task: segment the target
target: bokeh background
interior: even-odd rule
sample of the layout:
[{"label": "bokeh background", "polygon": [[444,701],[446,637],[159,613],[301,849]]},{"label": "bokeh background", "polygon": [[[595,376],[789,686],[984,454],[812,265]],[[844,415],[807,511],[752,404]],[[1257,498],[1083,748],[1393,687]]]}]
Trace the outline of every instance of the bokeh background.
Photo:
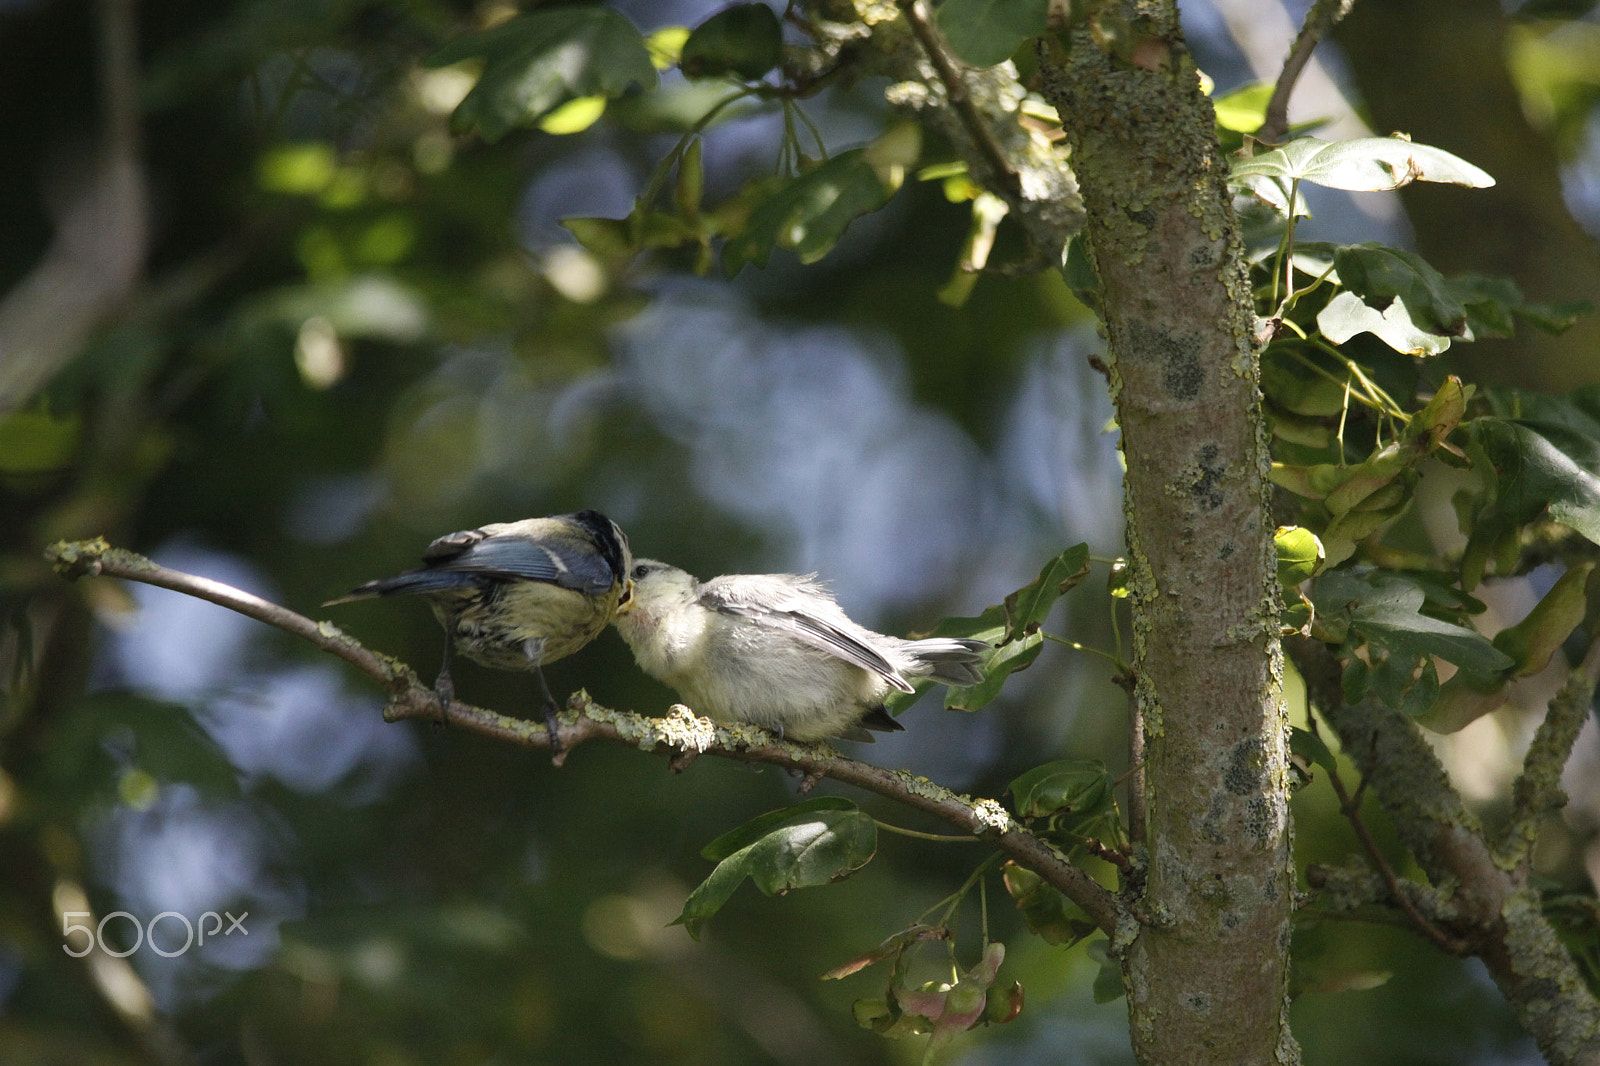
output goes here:
[{"label": "bokeh background", "polygon": [[[340,664],[222,609],[144,586],[59,582],[40,558],[47,542],[96,535],[331,621],[432,676],[441,635],[419,602],[317,606],[358,582],[411,566],[433,536],[491,521],[596,507],[628,529],[635,549],[699,573],[818,570],[859,622],[901,634],[996,603],[1067,546],[1086,540],[1101,559],[1120,551],[1120,471],[1092,320],[1056,275],[985,276],[962,309],[938,301],[967,233],[967,207],[914,180],[814,267],[785,254],[730,281],[668,256],[623,265],[596,260],[558,225],[568,215],[621,217],[677,134],[644,109],[569,137],[522,131],[493,146],[451,135],[447,118],[471,79],[417,62],[442,40],[510,9],[442,0],[5,0],[0,3],[0,751],[0,1063],[859,1063],[919,1061],[922,1047],[857,1029],[850,1002],[882,993],[883,972],[819,983],[817,975],[874,945],[960,886],[979,849],[884,836],[876,861],[846,883],[768,900],[747,885],[696,942],[669,922],[710,866],[697,852],[711,837],[793,799],[796,781],[709,759],[674,777],[661,758],[590,744],[556,772],[537,754],[424,724],[384,725],[379,696]],[[1295,119],[1329,118],[1328,137],[1400,128],[1488,168],[1498,189],[1316,198],[1312,237],[1413,244],[1446,270],[1513,274],[1531,298],[1552,302],[1600,293],[1600,26],[1586,4],[1409,1],[1360,4],[1296,97]],[[1310,1062],[1503,1064],[1538,1060],[1479,967],[1443,958],[1405,931],[1346,923],[1307,926],[1295,948],[1303,986],[1294,1021]],[[1124,700],[1104,659],[1053,645],[981,715],[946,712],[931,698],[906,712],[907,731],[851,753],[987,796],[1044,758],[1098,758],[1124,770]],[[970,1064],[1130,1062],[1122,1002],[1093,1002],[1094,958],[1030,938],[995,881],[987,917],[1029,999],[1021,1019],[959,1042],[950,1059]],[[1219,0],[1185,6],[1191,45],[1220,90],[1274,76],[1304,5]],[[1593,322],[1557,339],[1523,338],[1451,353],[1451,368],[1502,383],[1557,389],[1600,378]],[[652,714],[671,703],[612,632],[547,671],[553,689]],[[1545,874],[1581,889],[1599,865],[1600,756],[1590,727],[1570,775],[1575,804],[1541,858]],[[758,109],[711,129],[705,139],[708,201],[775,167],[783,116]],[[87,910],[121,949],[158,914],[248,913],[244,929],[183,950],[175,918],[125,959],[64,953],[63,915]],[[1490,810],[1530,726],[1515,713],[1484,720],[1447,748],[1461,786]],[[804,102],[830,147],[849,147],[882,130],[882,84],[869,81]],[[1114,653],[1119,639],[1101,565],[1051,618],[1053,633]],[[1306,859],[1345,855],[1351,838],[1324,786],[1296,797]],[[462,698],[511,713],[533,712],[529,679],[466,666],[457,674]],[[697,23],[720,5],[695,0],[614,3],[644,29]],[[1516,619],[1539,590],[1507,585],[1495,604]],[[853,796],[880,819],[938,830],[868,797]],[[961,917],[967,964],[977,959],[978,907]],[[1018,250],[1003,228],[997,261]]]}]

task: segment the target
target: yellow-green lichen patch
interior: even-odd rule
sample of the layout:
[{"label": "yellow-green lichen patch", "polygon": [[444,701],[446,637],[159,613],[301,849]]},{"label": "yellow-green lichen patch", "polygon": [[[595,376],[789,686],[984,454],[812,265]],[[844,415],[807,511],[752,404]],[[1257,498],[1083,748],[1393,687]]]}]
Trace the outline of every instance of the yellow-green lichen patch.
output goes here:
[{"label": "yellow-green lichen patch", "polygon": [[659,720],[658,731],[663,742],[680,750],[706,751],[717,742],[716,724],[709,719],[698,717],[684,705],[673,705],[665,718]]},{"label": "yellow-green lichen patch", "polygon": [[975,833],[980,836],[987,832],[1004,833],[1012,827],[1011,818],[1003,806],[993,799],[979,799],[972,804],[972,809],[977,822]]}]

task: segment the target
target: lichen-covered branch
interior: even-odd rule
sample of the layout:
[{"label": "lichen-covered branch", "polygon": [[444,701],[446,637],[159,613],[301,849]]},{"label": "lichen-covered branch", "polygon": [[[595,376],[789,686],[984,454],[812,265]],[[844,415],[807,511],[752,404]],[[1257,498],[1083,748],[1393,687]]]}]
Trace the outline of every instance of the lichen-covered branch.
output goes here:
[{"label": "lichen-covered branch", "polygon": [[1530,862],[1540,819],[1565,805],[1567,798],[1559,783],[1580,730],[1590,713],[1600,672],[1600,640],[1594,640],[1580,666],[1572,671],[1566,684],[1551,702],[1526,754],[1522,771],[1513,787],[1513,814],[1501,849],[1524,865]]},{"label": "lichen-covered branch", "polygon": [[[589,740],[606,740],[652,751],[663,748],[687,756],[706,754],[784,767],[814,779],[826,777],[872,792],[931,815],[960,830],[982,838],[1062,892],[1109,934],[1122,916],[1112,894],[1050,844],[1022,827],[994,800],[969,798],[902,770],[891,770],[840,756],[826,745],[784,742],[757,728],[722,728],[679,707],[662,720],[604,708],[579,692],[559,717],[558,738],[563,755]],[[318,622],[224,583],[163,567],[136,553],[110,547],[103,539],[55,544],[45,555],[63,577],[106,576],[142,582],[204,599],[298,636],[347,661],[386,690],[390,699],[384,715],[389,722],[418,718],[437,720],[441,712],[438,696],[405,664],[371,651],[327,622]],[[451,725],[530,748],[548,750],[551,743],[544,722],[513,718],[454,700],[445,711]]]},{"label": "lichen-covered branch", "polygon": [[1454,885],[1452,900],[1458,916],[1444,926],[1484,963],[1545,1057],[1556,1066],[1600,1064],[1600,1008],[1573,960],[1542,913],[1538,894],[1528,883],[1528,867],[1522,856],[1502,856],[1491,847],[1477,818],[1465,806],[1419,727],[1402,713],[1373,700],[1344,704],[1338,682],[1338,667],[1326,646],[1301,637],[1290,645],[1314,703],[1338,735],[1344,751],[1359,767],[1401,839],[1435,886]]},{"label": "lichen-covered branch", "polygon": [[966,164],[973,182],[1005,201],[1010,215],[1022,228],[1043,266],[1060,266],[1069,240],[1084,228],[1084,207],[1073,175],[1058,148],[1022,122],[1021,105],[1026,94],[1011,63],[981,69],[968,68],[947,51],[923,4],[914,0],[816,0],[807,6],[812,34],[823,55],[833,60],[849,51],[863,73],[881,74],[895,80],[886,95],[892,105],[909,111],[948,140]]}]

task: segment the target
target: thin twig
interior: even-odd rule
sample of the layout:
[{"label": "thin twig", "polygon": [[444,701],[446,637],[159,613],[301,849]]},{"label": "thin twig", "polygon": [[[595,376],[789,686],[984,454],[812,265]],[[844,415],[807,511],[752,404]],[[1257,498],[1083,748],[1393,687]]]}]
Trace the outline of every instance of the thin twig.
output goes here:
[{"label": "thin twig", "polygon": [[1299,78],[1317,45],[1350,10],[1355,0],[1315,0],[1281,70],[1265,113],[1265,120],[1255,135],[1256,139],[1267,144],[1277,144],[1286,136],[1289,128],[1288,113],[1289,99]]},{"label": "thin twig", "polygon": [[920,0],[897,0],[900,10],[927,56],[945,90],[949,102],[983,159],[993,171],[994,178],[1003,183],[1003,191],[1016,196],[1022,191],[1020,177],[982,115],[973,103],[963,78],[937,31],[928,19]]},{"label": "thin twig", "polygon": [[1335,768],[1329,767],[1329,779],[1340,804],[1340,809],[1350,823],[1363,848],[1384,881],[1395,904],[1419,930],[1443,950],[1452,955],[1463,956],[1470,953],[1471,945],[1441,929],[1417,908],[1375,841],[1359,813],[1360,797],[1364,794],[1366,781],[1362,782],[1355,799],[1350,796]]},{"label": "thin twig", "polygon": [[[574,694],[558,720],[558,740],[563,756],[591,738],[621,743],[649,751],[698,752],[747,762],[781,766],[809,777],[827,777],[889,798],[993,844],[1003,854],[1035,872],[1084,910],[1102,931],[1113,932],[1122,913],[1113,894],[1066,859],[1059,849],[1022,827],[994,800],[969,798],[903,770],[892,770],[840,756],[829,745],[786,742],[756,728],[725,728],[678,707],[661,720],[601,707],[582,692]],[[300,637],[355,666],[390,694],[384,717],[390,721],[418,718],[434,721],[439,715],[438,696],[407,665],[366,648],[328,622],[318,622],[221,582],[162,567],[144,557],[98,540],[56,543],[45,555],[63,577],[106,576],[138,581],[207,600]],[[531,748],[548,750],[550,742],[544,722],[513,718],[454,700],[446,710],[452,726]]]}]

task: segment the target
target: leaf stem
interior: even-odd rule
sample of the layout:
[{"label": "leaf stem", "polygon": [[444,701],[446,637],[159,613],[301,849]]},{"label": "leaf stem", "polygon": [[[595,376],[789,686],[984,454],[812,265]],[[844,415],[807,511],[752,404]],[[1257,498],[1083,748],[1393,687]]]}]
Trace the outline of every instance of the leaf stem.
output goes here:
[{"label": "leaf stem", "polygon": [[910,838],[945,843],[983,843],[981,838],[969,835],[937,834],[914,830],[873,819],[876,826],[880,829],[890,833]]}]

